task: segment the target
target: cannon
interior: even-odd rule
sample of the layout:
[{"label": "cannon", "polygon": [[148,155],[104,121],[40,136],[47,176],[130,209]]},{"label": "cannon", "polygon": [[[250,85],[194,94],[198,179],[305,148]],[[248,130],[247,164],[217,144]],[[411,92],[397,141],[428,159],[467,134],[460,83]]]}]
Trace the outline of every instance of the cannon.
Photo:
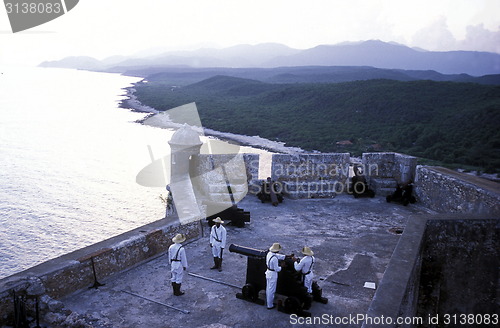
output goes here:
[{"label": "cannon", "polygon": [[369,188],[365,177],[362,172],[362,167],[358,165],[354,165],[353,172],[354,170],[354,175],[351,179],[351,183],[349,193],[352,193],[355,198],[364,197],[369,197],[373,198],[375,196],[375,192]]},{"label": "cannon", "polygon": [[[327,298],[322,297],[322,290],[317,282],[313,282],[313,290],[312,295],[307,292],[307,288],[303,286],[303,278],[301,273],[295,271],[292,258],[293,254],[280,261],[280,264],[284,264],[278,275],[276,294],[286,297],[284,302],[278,302],[278,310],[289,314],[293,313],[303,317],[312,315],[307,310],[311,307],[312,301],[320,302],[324,304],[328,302]],[[246,281],[241,292],[236,294],[237,298],[263,305],[265,304],[264,300],[259,298],[259,292],[266,289],[266,283],[265,272],[267,268],[266,263],[266,259],[267,251],[231,244],[229,248],[230,252],[241,254],[247,257],[247,262]]]},{"label": "cannon", "polygon": [[401,186],[398,184],[393,194],[387,196],[386,199],[387,202],[393,202],[400,203],[406,206],[410,203],[412,203],[412,204],[416,202],[416,198],[412,195],[413,189],[413,185],[411,181],[410,182]]},{"label": "cannon", "polygon": [[213,220],[219,216],[224,222],[230,222],[230,224],[240,228],[245,226],[245,222],[250,222],[250,212],[244,210],[240,208],[235,204],[227,208],[225,208],[221,205],[214,203],[212,203],[207,206],[211,206],[210,209],[213,213],[217,213],[206,218],[210,227],[214,225]]},{"label": "cannon", "polygon": [[283,188],[280,182],[272,181],[270,177],[268,177],[267,180],[262,182],[260,190],[257,194],[257,196],[261,201],[263,203],[267,202],[271,202],[273,206],[278,206],[278,204],[283,202],[284,197],[282,191]]}]

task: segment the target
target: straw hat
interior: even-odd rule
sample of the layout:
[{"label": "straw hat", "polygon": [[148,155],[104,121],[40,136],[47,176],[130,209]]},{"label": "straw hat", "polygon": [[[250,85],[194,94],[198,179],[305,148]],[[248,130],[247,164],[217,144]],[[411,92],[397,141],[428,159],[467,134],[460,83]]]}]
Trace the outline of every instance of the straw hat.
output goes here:
[{"label": "straw hat", "polygon": [[307,256],[311,256],[315,253],[308,247],[307,246],[303,247],[303,248],[301,252],[303,252],[301,253]]},{"label": "straw hat", "polygon": [[218,217],[212,221],[215,223],[221,223],[221,224],[225,222],[223,221],[222,221],[220,217]]},{"label": "straw hat", "polygon": [[280,251],[281,249],[281,245],[278,243],[273,243],[273,244],[269,249],[269,251],[276,253]]},{"label": "straw hat", "polygon": [[172,237],[172,241],[175,243],[181,243],[185,241],[186,239],[186,237],[182,234],[177,234],[173,239]]}]

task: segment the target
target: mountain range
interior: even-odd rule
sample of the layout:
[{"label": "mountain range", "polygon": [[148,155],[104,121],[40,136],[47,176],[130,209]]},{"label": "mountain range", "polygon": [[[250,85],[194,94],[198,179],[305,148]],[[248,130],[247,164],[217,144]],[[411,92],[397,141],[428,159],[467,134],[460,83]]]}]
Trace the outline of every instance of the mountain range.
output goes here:
[{"label": "mountain range", "polygon": [[161,69],[177,67],[178,68],[257,68],[295,67],[304,66],[366,66],[383,69],[400,70],[413,70],[434,71],[441,74],[465,74],[473,76],[500,74],[500,54],[484,52],[466,51],[454,51],[438,52],[412,48],[399,44],[372,40],[356,43],[343,43],[335,45],[321,45],[305,50],[294,49],[281,44],[269,43],[254,45],[239,45],[222,49],[205,48],[192,51],[173,51],[154,56],[138,57],[116,56],[100,60],[90,57],[69,57],[56,61],[47,61],[40,64],[41,67],[58,67],[124,73],[156,69],[157,73]]}]

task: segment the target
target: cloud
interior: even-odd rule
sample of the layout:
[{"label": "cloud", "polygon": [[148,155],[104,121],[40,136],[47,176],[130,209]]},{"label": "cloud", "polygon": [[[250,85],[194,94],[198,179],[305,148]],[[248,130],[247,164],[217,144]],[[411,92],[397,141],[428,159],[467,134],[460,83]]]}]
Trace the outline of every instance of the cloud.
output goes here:
[{"label": "cloud", "polygon": [[411,43],[412,45],[428,50],[454,50],[457,42],[453,35],[448,28],[445,16],[441,16],[436,20],[428,26],[421,29],[414,34]]},{"label": "cloud", "polygon": [[429,25],[417,31],[412,37],[411,45],[428,50],[439,51],[461,50],[482,51],[500,53],[500,25],[497,31],[493,31],[486,29],[482,23],[477,25],[470,25],[466,26],[466,35],[464,40],[457,40],[448,27],[446,17],[441,16]]},{"label": "cloud", "polygon": [[496,32],[485,29],[483,24],[473,26],[469,25],[466,29],[466,36],[465,40],[459,41],[458,44],[459,47],[464,50],[476,50],[492,52],[500,53],[500,25]]}]

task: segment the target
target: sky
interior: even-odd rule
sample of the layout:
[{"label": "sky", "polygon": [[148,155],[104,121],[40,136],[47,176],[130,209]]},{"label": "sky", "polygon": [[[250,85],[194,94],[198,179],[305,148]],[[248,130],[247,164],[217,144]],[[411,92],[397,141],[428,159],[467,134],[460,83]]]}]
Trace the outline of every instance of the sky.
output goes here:
[{"label": "sky", "polygon": [[239,44],[280,43],[293,48],[304,49],[323,44],[335,44],[347,41],[355,42],[374,39],[437,51],[462,50],[486,51],[500,53],[500,0],[272,0],[175,0],[80,0],[76,7],[64,15],[44,24],[22,32],[12,33],[6,10],[0,6],[0,65],[36,65],[45,60],[56,60],[69,56],[89,56],[100,59],[116,55],[136,55],[173,50],[192,50],[204,47],[222,48]]}]

